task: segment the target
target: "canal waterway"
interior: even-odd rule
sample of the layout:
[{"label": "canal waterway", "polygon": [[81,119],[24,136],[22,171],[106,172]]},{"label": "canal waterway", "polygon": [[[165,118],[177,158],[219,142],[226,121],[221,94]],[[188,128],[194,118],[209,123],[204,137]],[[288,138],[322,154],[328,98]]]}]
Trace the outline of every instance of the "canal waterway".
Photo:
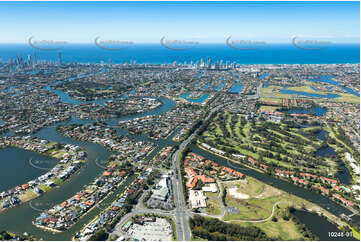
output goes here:
[{"label": "canal waterway", "polygon": [[[42,238],[45,240],[71,240],[71,237],[85,224],[95,217],[101,210],[97,209],[92,210],[89,214],[85,216],[75,225],[69,230],[54,235],[50,232],[42,230],[32,225],[32,221],[40,214],[39,210],[34,210],[30,204],[35,204],[45,210],[50,208],[60,203],[69,198],[88,184],[96,177],[100,175],[103,170],[101,164],[108,160],[111,152],[102,146],[94,143],[80,141],[63,136],[56,131],[56,125],[83,124],[94,122],[91,120],[80,120],[74,117],[71,120],[55,124],[42,129],[31,136],[61,143],[77,145],[86,149],[88,153],[87,161],[83,168],[74,176],[57,188],[30,202],[24,203],[19,206],[0,213],[0,228],[21,234],[27,232],[38,238]],[[141,114],[123,117],[119,119],[110,120],[110,123],[115,125],[121,120],[126,120],[133,119],[149,115],[159,115],[175,107],[175,102],[166,98],[160,98],[163,105],[160,107]],[[151,140],[149,141],[156,142],[156,151],[167,145],[178,144],[171,140],[174,134],[166,140],[159,141]],[[144,134],[143,136],[130,135],[137,140],[149,140]],[[37,154],[29,151],[28,156],[24,156],[24,159],[27,160]],[[17,175],[14,175],[11,179],[18,185],[24,183],[16,179]],[[126,134],[125,130],[117,129],[118,134]],[[37,178],[37,173],[28,177],[32,179]],[[1,149],[0,155],[4,152],[10,152],[5,149]],[[37,171],[41,175],[43,171]],[[153,156],[155,152],[150,153]]]},{"label": "canal waterway", "polygon": [[[338,204],[332,200],[313,191],[307,190],[303,188],[296,186],[289,182],[281,180],[271,176],[246,167],[242,165],[228,160],[210,153],[206,151],[201,149],[194,145],[190,145],[191,150],[196,153],[206,158],[214,161],[222,166],[226,166],[243,173],[247,176],[253,177],[267,184],[269,184],[279,189],[300,197],[318,205],[323,208],[336,215],[339,216],[343,213],[347,215],[353,214],[352,212],[344,207]],[[360,224],[360,217],[355,215],[352,218],[353,223]]]},{"label": "canal waterway", "polygon": [[232,93],[240,93],[243,88],[243,86],[241,84],[237,83],[238,84],[234,84],[230,90],[229,92]]},{"label": "canal waterway", "polygon": [[[101,211],[95,209],[81,220],[69,230],[55,235],[49,232],[34,227],[31,223],[41,212],[30,207],[30,204],[34,204],[41,205],[43,209],[47,209],[69,198],[88,184],[104,170],[98,165],[99,161],[107,161],[111,153],[101,145],[88,142],[84,142],[65,137],[56,132],[55,126],[60,125],[67,125],[73,123],[89,123],[93,121],[89,120],[79,120],[74,118],[69,121],[56,124],[43,129],[32,135],[41,138],[56,142],[77,145],[85,148],[88,153],[88,158],[86,163],[79,173],[54,190],[47,193],[29,203],[23,204],[15,208],[6,211],[0,214],[0,228],[19,233],[28,232],[37,237],[47,240],[70,240],[73,235],[85,224],[95,217]],[[347,215],[352,214],[349,210],[322,196],[314,192],[303,189],[292,184],[228,161],[220,157],[213,155],[194,146],[191,146],[192,150],[199,154],[220,164],[242,172],[246,175],[253,177],[261,181],[272,185],[280,189],[308,200],[324,208],[337,215],[344,213]],[[149,115],[158,115],[169,110],[175,106],[174,102],[165,98],[160,98],[163,104],[162,107],[152,110],[142,114],[125,117],[119,119],[109,120],[109,125],[115,125],[121,120],[133,119]],[[171,141],[172,135],[167,140],[157,141],[148,139],[146,135],[133,135],[132,137],[139,140],[148,140],[156,143],[158,150],[167,145],[178,144],[175,142]],[[127,130],[117,128],[118,134],[127,134]],[[359,223],[359,216],[352,216],[353,223]],[[0,153],[5,151],[1,149]],[[120,190],[116,194],[122,192]],[[131,182],[131,179],[126,182]]]},{"label": "canal waterway", "polygon": [[[101,160],[107,160],[111,153],[101,146],[93,143],[77,141],[60,135],[55,130],[55,126],[51,127],[45,128],[36,134],[36,136],[53,141],[64,143],[77,145],[85,148],[88,153],[88,158],[86,163],[82,169],[74,176],[57,188],[30,202],[43,206],[42,208],[47,209],[52,207],[56,204],[60,203],[71,197],[89,183],[104,170],[96,164]],[[0,228],[10,231],[16,232],[21,234],[27,232],[39,238],[42,238],[46,240],[70,240],[72,235],[67,233],[54,235],[51,233],[40,229],[33,226],[31,222],[41,213],[37,210],[35,210],[31,207],[29,201],[19,206],[0,213]]]},{"label": "canal waterway", "polygon": [[341,86],[344,90],[350,94],[354,95],[355,96],[360,97],[360,94],[348,87],[347,87],[340,85],[340,82],[334,80],[335,76],[329,75],[321,75],[317,76],[313,76],[307,80],[315,82],[321,82],[337,86]]},{"label": "canal waterway", "polygon": [[287,111],[287,113],[292,114],[311,114],[311,111],[315,113],[317,117],[318,116],[323,116],[327,111],[327,109],[321,107],[315,106],[314,106],[310,109],[312,110],[307,109],[297,108],[293,108]]},{"label": "canal waterway", "polygon": [[357,241],[356,239],[351,236],[345,237],[347,236],[341,236],[343,237],[337,236],[335,237],[329,236],[330,231],[331,232],[341,232],[337,227],[337,226],[333,224],[326,219],[322,218],[316,214],[301,210],[297,210],[293,213],[301,222],[301,223],[305,224],[307,228],[311,230],[311,231],[314,235],[318,236],[320,241]]},{"label": "canal waterway", "polygon": [[197,98],[189,98],[190,93],[183,93],[180,97],[188,101],[188,102],[197,103],[202,103],[206,100],[207,100],[210,95],[211,94],[206,93]]},{"label": "canal waterway", "polygon": [[[0,162],[2,169],[2,173],[0,177],[0,192],[10,189],[23,184],[40,176],[46,173],[50,169],[57,164],[57,159],[39,154],[31,151],[14,147],[9,147],[0,150]],[[36,166],[43,168],[43,169],[36,168]]]}]

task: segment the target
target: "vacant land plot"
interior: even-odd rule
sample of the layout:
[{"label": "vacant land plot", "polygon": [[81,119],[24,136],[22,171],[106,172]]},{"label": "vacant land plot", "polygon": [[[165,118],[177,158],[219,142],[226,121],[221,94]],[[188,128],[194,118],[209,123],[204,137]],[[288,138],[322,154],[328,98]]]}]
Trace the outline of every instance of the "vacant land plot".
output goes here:
[{"label": "vacant land plot", "polygon": [[227,207],[234,207],[238,208],[239,213],[237,214],[227,212],[224,218],[226,220],[255,220],[266,219],[271,215],[273,207],[276,202],[283,201],[287,202],[286,197],[286,193],[267,185],[253,178],[247,177],[246,181],[239,181],[225,182],[223,183],[224,187],[227,191],[226,202]]},{"label": "vacant land plot", "polygon": [[303,236],[302,235],[293,221],[289,220],[284,220],[281,215],[285,208],[281,208],[276,210],[276,214],[277,222],[270,220],[267,221],[262,223],[253,223],[231,222],[237,224],[238,224],[242,226],[256,226],[262,229],[267,235],[267,236],[275,238],[279,238],[282,240],[304,240]]},{"label": "vacant land plot", "polygon": [[[302,235],[294,222],[283,215],[287,212],[289,206],[304,207],[311,210],[318,211],[322,211],[319,207],[307,201],[282,191],[259,181],[253,178],[247,177],[246,182],[242,181],[238,181],[224,182],[223,185],[227,191],[226,202],[227,207],[234,207],[233,211],[240,211],[237,213],[229,213],[227,209],[226,215],[222,219],[242,226],[256,226],[264,230],[268,237],[279,238],[282,240],[302,240],[306,239]],[[247,198],[238,199],[236,194],[231,194],[230,189],[248,196]]]},{"label": "vacant land plot", "polygon": [[219,191],[215,193],[210,192],[206,192],[205,194],[207,197],[207,205],[206,210],[205,208],[207,214],[212,215],[217,215],[221,214],[221,211],[219,202],[218,197]]}]

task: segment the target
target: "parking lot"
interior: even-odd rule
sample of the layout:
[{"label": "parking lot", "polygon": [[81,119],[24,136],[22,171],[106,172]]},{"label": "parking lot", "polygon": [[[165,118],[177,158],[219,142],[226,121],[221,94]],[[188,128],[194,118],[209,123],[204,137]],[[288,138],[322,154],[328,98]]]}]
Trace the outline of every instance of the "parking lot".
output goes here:
[{"label": "parking lot", "polygon": [[127,233],[127,235],[133,239],[152,241],[171,241],[172,239],[172,229],[171,225],[166,219],[160,218],[156,218],[156,222],[146,222],[142,225],[137,224],[133,223],[129,229]]}]

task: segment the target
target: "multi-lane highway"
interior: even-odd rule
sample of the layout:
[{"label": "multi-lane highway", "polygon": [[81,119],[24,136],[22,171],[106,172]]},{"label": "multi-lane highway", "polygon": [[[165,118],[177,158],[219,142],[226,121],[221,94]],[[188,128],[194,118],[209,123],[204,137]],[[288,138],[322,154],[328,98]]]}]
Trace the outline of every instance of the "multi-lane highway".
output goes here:
[{"label": "multi-lane highway", "polygon": [[[162,210],[158,209],[148,209],[143,206],[143,201],[145,194],[139,199],[137,204],[132,211],[123,217],[117,225],[113,233],[118,235],[118,236],[122,234],[121,229],[121,225],[134,215],[148,213],[154,213],[163,215],[171,217],[175,221],[177,236],[179,241],[191,241],[191,232],[188,221],[189,217],[192,213],[188,210],[184,196],[181,171],[180,166],[180,154],[187,146],[194,137],[196,132],[190,135],[187,139],[182,142],[174,153],[172,159],[172,169],[174,172],[171,178],[173,187],[175,210],[167,211]],[[209,119],[213,113],[217,111],[221,107],[219,106],[212,109],[208,115],[204,120],[205,121]]]},{"label": "multi-lane highway", "polygon": [[[176,223],[178,238],[181,241],[185,240],[186,241],[190,241],[191,237],[191,233],[188,222],[189,212],[187,209],[186,202],[183,195],[184,193],[183,191],[182,178],[180,166],[180,152],[183,151],[194,137],[197,130],[185,140],[180,144],[178,149],[173,155],[172,161],[173,161],[172,165],[173,171],[175,171],[173,178],[172,176],[172,180],[174,187],[174,200],[176,208],[175,215],[176,219]],[[212,109],[208,115],[204,120],[205,121],[209,119],[213,113],[217,111],[221,107],[219,106]]]}]

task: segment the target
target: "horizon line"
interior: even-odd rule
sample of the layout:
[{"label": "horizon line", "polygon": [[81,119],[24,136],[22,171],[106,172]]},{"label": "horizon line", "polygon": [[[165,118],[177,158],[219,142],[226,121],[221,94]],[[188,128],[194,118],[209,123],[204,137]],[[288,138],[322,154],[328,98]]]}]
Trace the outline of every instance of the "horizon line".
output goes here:
[{"label": "horizon line", "polygon": [[[65,46],[67,45],[78,44],[86,44],[95,45],[95,43],[93,42],[71,42],[63,41],[66,42],[61,44]],[[350,41],[346,41],[348,42],[331,42],[330,45],[345,44],[359,44],[359,46],[361,42],[360,41],[356,42]],[[142,42],[130,41],[133,43],[129,45],[146,44],[155,44],[160,45],[160,41],[154,42]],[[265,42],[261,44],[263,45],[272,44],[291,44],[292,46],[292,42],[291,41],[283,42],[269,42],[263,41]],[[226,44],[226,41],[222,41],[224,42],[199,42],[196,44],[193,45],[215,44]],[[30,46],[28,42],[0,42],[0,45],[7,44],[21,44],[28,45]],[[248,43],[251,44],[253,43]]]}]

